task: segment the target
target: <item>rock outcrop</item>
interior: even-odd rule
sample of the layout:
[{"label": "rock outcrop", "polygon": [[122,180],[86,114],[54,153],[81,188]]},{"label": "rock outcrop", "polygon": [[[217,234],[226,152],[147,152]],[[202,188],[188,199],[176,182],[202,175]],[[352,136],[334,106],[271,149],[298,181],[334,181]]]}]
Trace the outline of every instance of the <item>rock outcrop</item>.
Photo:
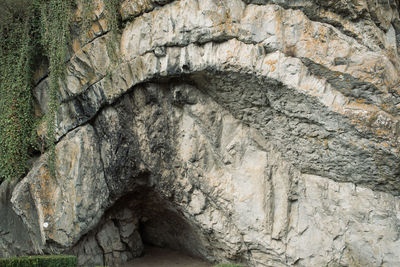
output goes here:
[{"label": "rock outcrop", "polygon": [[[0,222],[0,255],[43,253],[75,253],[81,265],[114,265],[141,255],[145,243],[177,249],[213,262],[228,261],[253,266],[399,266],[400,262],[400,71],[399,45],[400,39],[399,3],[394,1],[350,0],[343,1],[217,0],[144,1],[126,0],[121,4],[121,16],[124,21],[120,39],[112,38],[103,19],[103,5],[99,0],[91,33],[76,37],[59,93],[61,104],[57,114],[56,178],[50,178],[45,153],[36,161],[28,175],[16,184],[0,184],[1,210],[8,219]],[[46,114],[48,80],[44,76],[34,90],[39,107]],[[107,47],[111,41],[119,47],[116,55],[109,55]],[[27,234],[22,237],[16,229],[23,229]]]}]

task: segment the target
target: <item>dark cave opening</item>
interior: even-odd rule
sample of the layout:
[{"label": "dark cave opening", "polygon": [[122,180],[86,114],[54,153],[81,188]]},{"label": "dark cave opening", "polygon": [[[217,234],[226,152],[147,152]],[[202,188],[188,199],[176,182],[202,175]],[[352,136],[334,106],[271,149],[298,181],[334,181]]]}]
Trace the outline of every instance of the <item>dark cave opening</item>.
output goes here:
[{"label": "dark cave opening", "polygon": [[[106,211],[98,227],[81,240],[74,250],[78,255],[79,265],[83,266],[88,265],[95,265],[118,266],[139,257],[146,257],[146,252],[155,255],[162,255],[159,257],[168,257],[164,254],[172,253],[182,257],[206,260],[206,251],[204,239],[196,226],[187,219],[181,211],[167,200],[163,199],[160,194],[153,189],[146,186],[141,186],[121,197],[113,206]],[[97,246],[100,249],[92,249]]]}]

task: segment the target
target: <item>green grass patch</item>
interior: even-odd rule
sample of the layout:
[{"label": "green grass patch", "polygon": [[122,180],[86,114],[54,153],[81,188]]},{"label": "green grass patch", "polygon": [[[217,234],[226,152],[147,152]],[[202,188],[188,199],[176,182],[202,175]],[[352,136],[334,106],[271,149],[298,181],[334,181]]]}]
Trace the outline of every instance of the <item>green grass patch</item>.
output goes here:
[{"label": "green grass patch", "polygon": [[48,256],[30,256],[20,257],[4,258],[0,258],[0,267],[77,267],[77,257],[69,255],[50,255]]}]

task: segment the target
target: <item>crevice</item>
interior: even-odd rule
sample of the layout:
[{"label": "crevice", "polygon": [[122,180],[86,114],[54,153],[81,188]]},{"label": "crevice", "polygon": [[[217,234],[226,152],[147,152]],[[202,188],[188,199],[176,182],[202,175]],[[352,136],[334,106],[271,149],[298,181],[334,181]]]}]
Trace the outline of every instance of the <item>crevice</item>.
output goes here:
[{"label": "crevice", "polygon": [[110,189],[109,181],[107,175],[105,171],[105,166],[102,153],[101,154],[101,149],[100,144],[101,146],[101,141],[100,136],[97,129],[94,124],[94,122],[95,118],[91,118],[93,119],[87,123],[90,125],[91,125],[94,131],[96,139],[96,142],[99,144],[97,153],[98,153],[100,161],[103,174],[105,183],[109,192],[111,192],[111,187]]},{"label": "crevice", "polygon": [[32,87],[35,88],[43,81],[46,80],[49,76],[48,71],[46,75],[45,75],[37,81],[37,83]]},{"label": "crevice", "polygon": [[[108,29],[107,31],[103,31],[101,34],[97,35],[92,39],[90,39],[90,41],[85,43],[80,49],[81,50],[85,49],[84,48],[98,39],[108,34],[109,33],[111,32]],[[72,58],[76,53],[72,56],[70,57]]]},{"label": "crevice", "polygon": [[125,18],[122,19],[122,23],[125,24],[126,24],[133,21],[137,18],[145,14],[146,14],[150,13],[157,8],[170,4],[176,0],[156,0],[151,2],[152,6],[149,8],[144,8],[144,10],[135,15],[130,15]]}]

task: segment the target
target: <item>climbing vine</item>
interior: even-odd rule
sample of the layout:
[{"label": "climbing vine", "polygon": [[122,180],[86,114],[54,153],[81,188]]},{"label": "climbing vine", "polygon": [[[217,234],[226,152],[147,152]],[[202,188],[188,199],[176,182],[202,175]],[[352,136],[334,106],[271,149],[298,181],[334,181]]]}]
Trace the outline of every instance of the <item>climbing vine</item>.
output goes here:
[{"label": "climbing vine", "polygon": [[31,134],[34,123],[32,108],[31,81],[31,69],[34,52],[33,48],[35,35],[32,28],[34,24],[34,11],[30,3],[23,1],[9,1],[2,2],[2,7],[0,27],[0,103],[0,180],[13,178],[21,176],[26,170],[27,166],[28,152],[31,146]]},{"label": "climbing vine", "polygon": [[[59,98],[58,91],[60,81],[64,78],[65,63],[68,59],[68,50],[70,38],[72,16],[75,5],[75,0],[0,0],[0,7],[0,141],[0,181],[20,177],[26,173],[28,167],[27,162],[35,146],[36,141],[31,134],[35,129],[38,119],[34,116],[32,91],[33,85],[34,58],[47,57],[49,64],[49,92],[48,111],[45,116],[47,133],[47,138],[46,142],[49,153],[48,160],[49,169],[53,177],[55,176],[56,113],[59,105]],[[117,50],[116,41],[120,24],[119,10],[120,0],[104,0],[105,12],[108,27],[112,36],[107,44],[107,49],[111,57],[116,57]],[[82,21],[81,30],[87,32],[91,26],[94,7],[94,0],[81,0],[82,6]]]},{"label": "climbing vine", "polygon": [[64,67],[67,57],[67,47],[70,37],[70,31],[69,27],[72,14],[72,1],[56,0],[49,0],[42,3],[41,12],[41,21],[40,25],[41,35],[41,43],[49,60],[49,97],[47,119],[47,135],[49,148],[48,165],[51,175],[55,178],[55,168],[56,116],[58,105],[58,93],[59,81],[64,77]]},{"label": "climbing vine", "polygon": [[57,102],[58,81],[63,77],[63,66],[66,60],[67,52],[67,44],[69,37],[69,28],[72,6],[72,1],[54,0],[38,0],[34,1],[24,0],[3,0],[1,4],[0,39],[0,91],[1,95],[0,102],[0,180],[18,178],[26,172],[29,153],[36,141],[32,139],[32,133],[36,124],[36,119],[33,112],[32,79],[34,58],[39,56],[36,51],[44,51],[49,61],[49,78],[50,82],[48,115],[46,113],[47,127],[47,143],[50,151],[49,166],[54,176],[55,142],[55,116],[57,108]]}]

